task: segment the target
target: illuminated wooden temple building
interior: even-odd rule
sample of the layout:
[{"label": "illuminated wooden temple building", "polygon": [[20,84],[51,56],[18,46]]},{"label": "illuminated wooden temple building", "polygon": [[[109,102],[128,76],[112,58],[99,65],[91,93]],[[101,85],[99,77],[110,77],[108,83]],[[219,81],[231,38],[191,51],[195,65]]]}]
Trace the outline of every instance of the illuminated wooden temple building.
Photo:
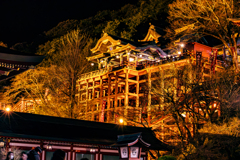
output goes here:
[{"label": "illuminated wooden temple building", "polygon": [[[77,83],[78,93],[78,99],[79,105],[82,110],[82,116],[84,120],[97,121],[109,123],[119,123],[119,119],[123,118],[126,125],[137,125],[142,122],[143,117],[147,119],[147,124],[154,129],[163,124],[163,120],[167,122],[167,115],[165,118],[155,117],[150,114],[153,112],[160,112],[164,107],[164,99],[159,99],[156,103],[155,98],[150,91],[153,81],[160,79],[161,76],[168,76],[169,69],[175,67],[177,68],[185,65],[197,63],[195,57],[189,55],[190,52],[186,53],[182,53],[185,50],[181,49],[181,55],[180,52],[168,54],[160,48],[161,36],[158,31],[160,29],[152,25],[151,25],[145,38],[136,42],[117,37],[106,33],[99,39],[95,47],[91,51],[95,55],[87,58],[92,64],[98,66],[98,70],[81,75]],[[202,63],[205,68],[210,68],[210,64],[208,58],[203,55],[209,55],[213,48],[194,42],[186,44],[186,46],[192,53],[202,48]],[[221,62],[217,62],[216,70],[221,70],[222,66]],[[162,82],[163,87],[168,82]],[[204,75],[209,77],[209,72]],[[178,82],[175,78],[173,82],[174,83]]]}]

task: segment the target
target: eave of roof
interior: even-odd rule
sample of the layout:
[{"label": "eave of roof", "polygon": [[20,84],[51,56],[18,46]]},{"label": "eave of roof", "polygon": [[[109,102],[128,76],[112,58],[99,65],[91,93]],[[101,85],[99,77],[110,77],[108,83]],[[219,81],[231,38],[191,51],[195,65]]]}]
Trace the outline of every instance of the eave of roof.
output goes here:
[{"label": "eave of roof", "polygon": [[135,133],[142,132],[143,140],[151,144],[152,149],[158,149],[167,150],[166,145],[157,139],[153,134],[150,128],[146,128],[126,126],[121,126],[114,124],[96,122],[80,120],[47,116],[31,114],[26,113],[12,112],[8,114],[4,111],[0,111],[0,136],[5,136],[17,138],[26,138],[47,140],[58,141],[72,142],[84,144],[88,144],[109,145],[116,143],[118,135]]}]

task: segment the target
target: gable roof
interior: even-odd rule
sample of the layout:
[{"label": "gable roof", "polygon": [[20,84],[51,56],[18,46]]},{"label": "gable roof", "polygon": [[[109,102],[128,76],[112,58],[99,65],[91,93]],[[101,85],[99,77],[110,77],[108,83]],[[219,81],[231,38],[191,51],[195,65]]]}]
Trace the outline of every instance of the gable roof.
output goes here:
[{"label": "gable roof", "polygon": [[35,55],[21,52],[13,50],[6,48],[0,46],[0,81],[5,80],[23,72],[29,69],[35,68],[34,67],[34,66],[40,63],[45,57],[46,56],[39,55]]},{"label": "gable roof", "polygon": [[0,136],[4,136],[8,137],[17,138],[31,139],[46,140],[57,141],[70,142],[84,144],[109,145],[109,146],[117,142],[117,136],[124,134],[131,134],[135,133],[142,132],[142,139],[147,143],[151,144],[150,148],[153,149],[164,150],[168,150],[168,146],[157,139],[153,134],[150,128],[146,128],[126,126],[122,126],[114,124],[105,123],[72,119],[38,115],[26,113],[12,112],[8,113],[0,110]]}]

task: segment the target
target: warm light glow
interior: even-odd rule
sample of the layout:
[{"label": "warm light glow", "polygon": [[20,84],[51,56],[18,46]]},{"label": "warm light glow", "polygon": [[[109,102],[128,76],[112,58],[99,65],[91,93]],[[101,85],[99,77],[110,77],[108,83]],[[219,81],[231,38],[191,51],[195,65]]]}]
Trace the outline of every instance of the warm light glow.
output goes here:
[{"label": "warm light glow", "polygon": [[180,45],[183,49],[184,45],[182,42]]},{"label": "warm light glow", "polygon": [[4,142],[0,142],[0,147],[4,147]]},{"label": "warm light glow", "polygon": [[91,63],[91,66],[94,66],[94,63]]},{"label": "warm light glow", "polygon": [[130,52],[126,53],[129,55],[130,55]]},{"label": "warm light glow", "polygon": [[181,54],[181,51],[178,51],[178,54]]},{"label": "warm light glow", "polygon": [[130,62],[134,61],[134,58],[129,58],[129,60]]},{"label": "warm light glow", "polygon": [[216,107],[216,103],[214,103],[213,105],[214,109]]},{"label": "warm light glow", "polygon": [[11,110],[10,107],[7,107],[5,110],[8,112]]},{"label": "warm light glow", "polygon": [[48,144],[46,148],[50,150],[52,150],[52,145],[50,144]]},{"label": "warm light glow", "polygon": [[142,55],[139,56],[142,57]]},{"label": "warm light glow", "polygon": [[183,117],[186,117],[186,113],[185,112],[181,114]]},{"label": "warm light glow", "polygon": [[120,117],[119,122],[122,124],[123,123],[123,119],[121,118]]},{"label": "warm light glow", "polygon": [[119,58],[119,55],[117,55],[116,58]]}]

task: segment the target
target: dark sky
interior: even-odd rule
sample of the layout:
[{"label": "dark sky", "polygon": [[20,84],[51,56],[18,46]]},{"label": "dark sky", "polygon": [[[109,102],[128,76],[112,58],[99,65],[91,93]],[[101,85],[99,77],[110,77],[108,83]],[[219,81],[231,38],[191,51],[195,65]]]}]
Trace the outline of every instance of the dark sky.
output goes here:
[{"label": "dark sky", "polygon": [[83,19],[95,15],[98,11],[103,10],[109,9],[111,10],[120,8],[129,2],[134,3],[138,0],[0,0],[0,40],[8,44],[8,45],[12,45],[18,42],[30,41],[39,34],[40,34],[44,31],[47,31],[55,26],[60,22],[69,19]]}]

